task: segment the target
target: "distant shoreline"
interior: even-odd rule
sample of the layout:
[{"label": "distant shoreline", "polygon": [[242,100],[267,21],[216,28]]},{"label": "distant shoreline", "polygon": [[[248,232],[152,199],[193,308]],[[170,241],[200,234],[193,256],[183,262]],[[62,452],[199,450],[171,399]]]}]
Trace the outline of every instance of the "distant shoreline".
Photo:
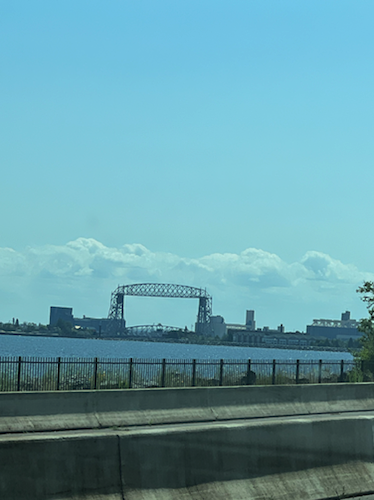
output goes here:
[{"label": "distant shoreline", "polygon": [[159,343],[171,343],[191,345],[203,345],[216,346],[237,347],[250,348],[248,347],[258,348],[288,350],[318,351],[335,352],[351,352],[350,350],[337,347],[323,346],[297,346],[290,345],[286,347],[274,344],[258,345],[247,344],[224,341],[215,341],[213,338],[211,342],[187,342],[183,339],[157,338],[122,337],[112,337],[94,336],[80,335],[79,333],[72,335],[63,335],[55,333],[48,333],[35,331],[31,332],[8,331],[0,330],[0,335],[19,336],[32,337],[82,339],[95,340],[120,341],[158,342]]}]

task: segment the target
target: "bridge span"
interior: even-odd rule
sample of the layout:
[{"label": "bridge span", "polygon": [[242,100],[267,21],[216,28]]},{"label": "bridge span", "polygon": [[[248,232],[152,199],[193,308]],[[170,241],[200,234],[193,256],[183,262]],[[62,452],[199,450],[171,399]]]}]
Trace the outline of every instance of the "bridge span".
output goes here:
[{"label": "bridge span", "polygon": [[126,333],[128,337],[138,337],[142,338],[142,337],[154,339],[152,338],[161,338],[166,334],[174,331],[178,331],[181,329],[177,327],[156,324],[158,325],[152,324],[154,325],[139,325],[128,327],[126,329]]},{"label": "bridge span", "polygon": [[9,500],[50,500],[55,499],[94,500],[171,500],[183,498],[202,500],[218,499],[281,500],[334,500],[346,498],[373,499],[374,492],[374,385],[370,383],[297,386],[265,386],[53,392],[0,393],[0,497]]}]

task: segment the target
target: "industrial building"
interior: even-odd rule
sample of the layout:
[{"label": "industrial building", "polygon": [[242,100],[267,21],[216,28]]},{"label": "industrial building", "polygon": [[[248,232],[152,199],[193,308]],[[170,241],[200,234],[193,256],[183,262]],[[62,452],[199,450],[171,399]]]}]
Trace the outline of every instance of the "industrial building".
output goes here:
[{"label": "industrial building", "polygon": [[52,307],[54,306],[50,307],[50,318],[49,325],[52,326],[56,326],[59,320],[64,320],[62,321],[68,322],[74,325],[73,308],[67,307]]},{"label": "industrial building", "polygon": [[354,341],[363,335],[358,330],[358,322],[350,318],[350,311],[347,311],[341,314],[341,320],[314,319],[312,325],[307,325],[307,334],[314,337],[321,337],[333,339],[349,340],[351,337]]},{"label": "industrial building", "polygon": [[227,333],[227,326],[222,316],[211,316],[210,319],[210,325],[211,335],[215,337],[223,338]]},{"label": "industrial building", "polygon": [[256,328],[255,314],[255,310],[246,310],[246,320],[244,325],[236,324],[227,324],[227,331],[229,335],[234,343],[239,343],[257,347],[270,345],[275,346],[289,347],[302,346],[307,346],[311,344],[313,339],[308,336],[304,333],[298,332],[286,332],[282,323],[275,329],[271,329],[267,326],[260,328]]},{"label": "industrial building", "polygon": [[279,325],[276,329],[271,329],[266,326],[262,328],[256,328],[253,309],[246,311],[246,321],[244,325],[236,324],[227,324],[227,332],[232,338],[233,342],[238,343],[255,346],[266,345],[291,346],[307,346],[312,344],[314,340],[323,338],[330,339],[336,339],[345,341],[354,340],[358,340],[362,335],[358,330],[358,322],[350,317],[350,311],[343,312],[340,320],[333,320],[317,319],[313,320],[313,324],[306,327],[306,333],[297,331],[295,332],[286,332],[283,324]]},{"label": "industrial building", "polygon": [[51,306],[50,309],[50,326],[56,326],[60,319],[71,324],[72,326],[77,328],[92,329],[96,331],[100,335],[106,333],[108,329],[110,324],[110,320],[106,318],[92,318],[84,316],[81,318],[75,318],[73,315],[73,308],[65,307],[55,307]]}]

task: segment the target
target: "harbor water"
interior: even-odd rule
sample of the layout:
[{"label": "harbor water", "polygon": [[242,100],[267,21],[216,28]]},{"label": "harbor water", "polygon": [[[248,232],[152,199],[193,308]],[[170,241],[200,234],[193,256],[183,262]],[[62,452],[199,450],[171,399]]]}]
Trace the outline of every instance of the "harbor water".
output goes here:
[{"label": "harbor water", "polygon": [[29,357],[38,357],[99,358],[183,359],[199,359],[204,360],[229,359],[277,360],[281,361],[290,360],[317,360],[321,359],[325,361],[352,360],[352,355],[348,352],[260,348],[250,347],[199,345],[191,344],[114,340],[61,338],[12,335],[0,335],[0,357],[12,357],[16,356]]}]

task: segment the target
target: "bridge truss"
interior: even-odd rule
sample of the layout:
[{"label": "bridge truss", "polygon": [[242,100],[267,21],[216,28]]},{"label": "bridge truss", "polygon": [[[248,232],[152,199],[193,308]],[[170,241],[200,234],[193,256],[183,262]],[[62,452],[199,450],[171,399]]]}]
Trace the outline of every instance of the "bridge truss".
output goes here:
[{"label": "bridge truss", "polygon": [[139,325],[128,327],[126,329],[126,333],[128,336],[135,337],[161,338],[166,334],[173,331],[179,331],[181,328],[170,326],[162,325],[160,324],[156,325]]},{"label": "bridge truss", "polygon": [[112,320],[115,327],[121,331],[125,331],[124,312],[124,296],[131,296],[177,298],[189,298],[198,299],[199,303],[197,319],[195,327],[195,332],[201,334],[210,334],[210,318],[212,314],[212,299],[205,289],[183,285],[159,283],[144,283],[142,284],[135,284],[118,286],[116,290],[112,293],[108,319]]}]

